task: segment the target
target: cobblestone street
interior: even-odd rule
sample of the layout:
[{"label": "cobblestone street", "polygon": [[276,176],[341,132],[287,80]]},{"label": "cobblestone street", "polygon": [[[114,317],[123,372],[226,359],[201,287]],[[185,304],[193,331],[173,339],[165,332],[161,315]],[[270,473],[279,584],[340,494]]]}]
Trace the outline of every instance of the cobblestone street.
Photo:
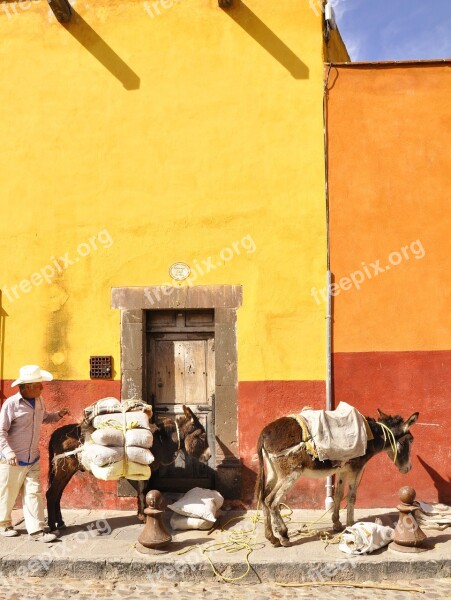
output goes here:
[{"label": "cobblestone street", "polygon": [[311,598],[318,595],[325,599],[348,598],[353,600],[392,599],[401,600],[415,598],[428,600],[444,598],[451,598],[451,579],[428,579],[399,582],[385,582],[381,585],[418,588],[425,593],[417,593],[412,591],[380,590],[366,588],[330,587],[312,588],[282,587],[272,584],[260,584],[252,585],[215,582],[194,583],[190,582],[149,584],[141,582],[137,583],[129,581],[105,581],[45,578],[10,578],[10,584],[3,579],[0,591],[0,600],[32,600],[44,597],[54,600],[64,600],[73,596],[78,600],[96,599],[100,600],[107,599],[112,600],[126,598],[147,597],[151,596],[171,600],[189,600],[201,598],[212,600],[243,600],[251,597],[257,600],[276,598]]}]

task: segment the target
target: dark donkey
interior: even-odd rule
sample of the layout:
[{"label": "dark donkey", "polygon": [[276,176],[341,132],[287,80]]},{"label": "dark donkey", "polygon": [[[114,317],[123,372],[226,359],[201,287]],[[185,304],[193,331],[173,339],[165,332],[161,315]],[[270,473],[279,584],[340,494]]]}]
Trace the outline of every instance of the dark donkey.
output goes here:
[{"label": "dark donkey", "polygon": [[[375,439],[368,441],[366,454],[341,464],[327,460],[321,461],[310,455],[303,444],[303,432],[296,419],[289,417],[280,418],[266,426],[261,432],[258,442],[259,472],[257,482],[257,500],[265,515],[265,537],[275,546],[289,546],[287,529],[280,512],[280,505],[285,495],[301,476],[315,478],[337,474],[332,518],[334,530],[339,531],[343,528],[339,519],[340,504],[343,498],[346,481],[348,482],[347,507],[347,526],[354,524],[354,511],[357,489],[367,462],[378,453],[386,451],[401,473],[405,474],[411,469],[410,456],[410,448],[413,438],[409,430],[418,419],[419,413],[415,413],[405,421],[401,416],[389,416],[378,409],[379,419],[366,418]],[[265,460],[269,478],[265,477]]]},{"label": "dark donkey", "polygon": [[[85,435],[91,429],[83,422],[79,424],[72,424],[61,427],[54,431],[49,442],[49,486],[46,493],[48,517],[48,524],[51,530],[65,527],[61,513],[60,502],[65,488],[74,474],[78,471],[86,471],[79,458],[77,452],[84,443]],[[208,462],[211,456],[206,433],[203,426],[191,410],[183,405],[183,415],[178,416],[175,420],[167,418],[157,425],[151,425],[153,436],[153,445],[151,449],[155,459],[151,466],[152,474],[162,465],[168,465],[172,463],[180,450],[204,463]],[[144,513],[145,503],[145,491],[148,481],[130,481],[138,492],[138,515],[142,518]]]}]

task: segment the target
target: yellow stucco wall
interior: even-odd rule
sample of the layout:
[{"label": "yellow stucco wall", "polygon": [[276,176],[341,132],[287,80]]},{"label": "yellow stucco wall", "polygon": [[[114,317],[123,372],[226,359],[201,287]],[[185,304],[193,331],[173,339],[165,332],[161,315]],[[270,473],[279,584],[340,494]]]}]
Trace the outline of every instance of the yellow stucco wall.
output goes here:
[{"label": "yellow stucco wall", "polygon": [[[196,284],[243,284],[245,301],[238,314],[239,374],[240,380],[297,379],[325,378],[325,309],[313,301],[310,290],[324,271],[326,263],[322,102],[323,73],[321,20],[306,3],[293,0],[275,2],[250,0],[228,13],[217,7],[217,0],[160,0],[158,7],[135,0],[76,1],[74,20],[67,28],[59,25],[43,1],[0,5],[1,94],[4,110],[0,125],[0,166],[2,233],[0,241],[3,324],[1,347],[2,379],[15,378],[21,364],[37,362],[61,379],[88,379],[90,354],[112,354],[119,366],[119,312],[110,309],[110,287],[157,285],[167,282],[169,265],[180,260],[203,270]],[[206,273],[210,255],[217,268]]]}]

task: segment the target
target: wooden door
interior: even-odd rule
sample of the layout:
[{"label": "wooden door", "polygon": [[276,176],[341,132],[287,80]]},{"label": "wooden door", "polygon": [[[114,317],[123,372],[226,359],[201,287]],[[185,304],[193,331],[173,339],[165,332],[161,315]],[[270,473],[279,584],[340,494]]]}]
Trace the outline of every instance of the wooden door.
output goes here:
[{"label": "wooden door", "polygon": [[[161,311],[150,314],[147,338],[147,370],[148,388],[156,422],[167,417],[174,418],[183,412],[182,405],[188,406],[196,415],[206,429],[211,451],[214,456],[214,425],[213,421],[215,388],[214,333],[207,330],[212,328],[213,319],[212,310],[203,316],[204,320],[211,317],[211,324],[202,322],[201,311]],[[204,465],[181,452],[173,465],[160,467],[153,481],[159,490],[186,491],[194,487],[213,487],[213,472],[214,458],[210,460],[211,465]]]}]

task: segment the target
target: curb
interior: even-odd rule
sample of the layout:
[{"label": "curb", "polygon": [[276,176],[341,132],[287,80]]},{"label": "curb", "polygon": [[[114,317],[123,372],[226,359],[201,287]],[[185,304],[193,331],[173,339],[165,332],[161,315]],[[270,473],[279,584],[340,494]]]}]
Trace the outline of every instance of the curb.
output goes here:
[{"label": "curb", "polygon": [[[44,577],[61,578],[68,577],[87,580],[115,579],[154,582],[170,581],[175,582],[187,581],[200,582],[216,577],[211,566],[206,559],[203,561],[187,562],[180,557],[130,557],[126,559],[107,557],[50,559],[42,560],[42,555],[19,556],[9,555],[2,558],[0,562],[0,577]],[[252,561],[249,573],[241,579],[247,583],[274,582],[287,583],[305,581],[353,581],[357,582],[408,579],[446,578],[451,577],[451,559],[429,560],[412,555],[411,560],[400,560],[393,556],[393,551],[386,550],[387,558],[376,560],[372,557],[364,556],[347,559],[298,562],[294,561]],[[225,577],[240,581],[240,577],[246,572],[247,568],[245,561],[219,560],[214,563],[216,570]]]}]

